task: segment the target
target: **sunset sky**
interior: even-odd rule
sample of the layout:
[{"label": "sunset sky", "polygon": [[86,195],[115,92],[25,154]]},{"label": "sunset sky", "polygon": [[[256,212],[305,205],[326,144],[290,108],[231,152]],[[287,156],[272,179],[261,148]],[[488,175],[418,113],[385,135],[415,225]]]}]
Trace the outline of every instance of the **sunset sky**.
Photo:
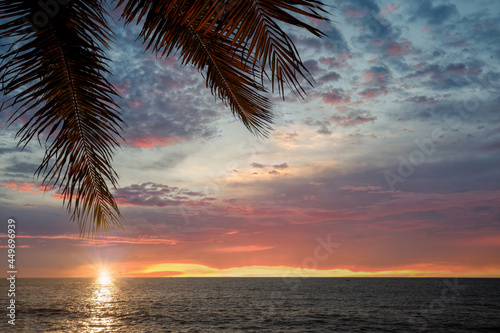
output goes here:
[{"label": "sunset sky", "polygon": [[71,222],[55,188],[43,193],[40,181],[32,177],[42,158],[43,150],[34,139],[24,151],[16,147],[15,135],[20,123],[7,128],[5,124],[12,110],[0,113],[0,244],[6,260],[7,218],[16,219],[18,277],[63,277],[96,276],[104,269],[114,276],[451,276],[500,277],[500,3],[496,1],[406,1],[344,0],[328,1],[331,23],[310,21],[329,36],[320,40],[298,29],[287,28],[315,82],[302,101],[289,92],[284,102],[275,94],[275,122],[269,139],[260,139],[251,134],[207,88],[201,74],[171,58],[157,59],[136,40],[140,28],[132,25],[124,28],[118,11],[112,12],[115,43],[109,52],[111,81],[123,98],[119,101],[127,125],[121,150],[115,153],[114,167],[120,177],[119,188],[113,192],[123,214],[125,233],[100,236],[97,242],[79,237],[77,225]]}]

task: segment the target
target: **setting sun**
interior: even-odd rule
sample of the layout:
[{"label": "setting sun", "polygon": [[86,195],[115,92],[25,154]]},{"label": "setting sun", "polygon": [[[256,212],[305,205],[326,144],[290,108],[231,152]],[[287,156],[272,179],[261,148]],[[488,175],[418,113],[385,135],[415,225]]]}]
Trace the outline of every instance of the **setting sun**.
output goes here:
[{"label": "setting sun", "polygon": [[100,270],[98,276],[99,280],[105,281],[103,280],[109,280],[111,279],[111,275],[109,271],[107,270]]},{"label": "setting sun", "polygon": [[106,270],[102,270],[101,272],[100,270],[99,277],[107,278],[111,276],[110,275],[108,271]]}]

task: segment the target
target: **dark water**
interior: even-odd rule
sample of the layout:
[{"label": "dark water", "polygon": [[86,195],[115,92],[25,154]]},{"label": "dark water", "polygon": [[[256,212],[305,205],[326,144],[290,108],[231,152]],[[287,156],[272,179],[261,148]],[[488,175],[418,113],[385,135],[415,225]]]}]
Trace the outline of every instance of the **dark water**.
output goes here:
[{"label": "dark water", "polygon": [[18,279],[16,289],[16,326],[7,325],[7,285],[5,280],[0,283],[2,310],[0,331],[39,332],[500,332],[500,279],[444,279],[354,278],[347,280],[343,278],[123,278],[111,280],[79,279]]}]

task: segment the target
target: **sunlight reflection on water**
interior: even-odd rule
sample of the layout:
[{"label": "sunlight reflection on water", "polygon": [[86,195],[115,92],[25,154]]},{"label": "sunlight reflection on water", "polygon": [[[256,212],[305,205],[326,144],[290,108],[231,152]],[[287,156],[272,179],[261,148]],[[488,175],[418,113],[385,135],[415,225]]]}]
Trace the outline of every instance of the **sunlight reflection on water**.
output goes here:
[{"label": "sunlight reflection on water", "polygon": [[114,313],[113,305],[116,295],[116,290],[113,279],[109,277],[100,277],[95,282],[93,287],[94,291],[90,299],[90,318],[86,321],[82,323],[86,332],[104,332],[111,331],[111,328],[116,325],[116,323],[113,315]]}]

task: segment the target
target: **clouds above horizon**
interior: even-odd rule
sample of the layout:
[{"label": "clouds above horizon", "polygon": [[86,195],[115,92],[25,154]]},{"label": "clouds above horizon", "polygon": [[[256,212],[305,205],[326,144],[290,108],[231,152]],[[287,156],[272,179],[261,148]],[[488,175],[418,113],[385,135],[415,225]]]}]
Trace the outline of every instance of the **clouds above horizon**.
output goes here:
[{"label": "clouds above horizon", "polygon": [[[120,186],[113,192],[126,218],[123,242],[113,238],[104,242],[103,255],[127,262],[131,270],[145,272],[153,267],[170,270],[168,263],[196,264],[209,273],[237,266],[299,266],[314,250],[319,236],[330,235],[341,245],[336,255],[321,264],[320,269],[347,269],[353,272],[401,270],[411,268],[437,270],[499,272],[500,199],[500,114],[498,110],[500,99],[500,6],[493,2],[424,0],[417,2],[374,0],[328,0],[334,21],[317,25],[329,38],[315,39],[296,28],[289,31],[308,69],[316,80],[314,88],[306,86],[307,96],[303,101],[288,93],[284,102],[275,96],[275,130],[266,141],[252,136],[223,104],[213,99],[202,76],[194,68],[180,66],[174,58],[155,58],[136,41],[137,27],[113,26],[117,39],[109,54],[113,76],[109,78],[123,98],[119,101],[128,128],[124,129],[126,142],[116,154],[115,166],[120,176]],[[69,236],[76,227],[69,223],[53,188],[43,196],[39,180],[32,178],[43,150],[33,143],[23,153],[14,148],[14,126],[0,134],[2,219],[13,215],[25,223],[23,252],[33,254],[30,265],[48,255],[68,245],[81,253],[92,246]],[[68,268],[79,266],[58,255]],[[133,239],[144,239],[143,247]],[[34,267],[33,275],[43,271]]]}]

